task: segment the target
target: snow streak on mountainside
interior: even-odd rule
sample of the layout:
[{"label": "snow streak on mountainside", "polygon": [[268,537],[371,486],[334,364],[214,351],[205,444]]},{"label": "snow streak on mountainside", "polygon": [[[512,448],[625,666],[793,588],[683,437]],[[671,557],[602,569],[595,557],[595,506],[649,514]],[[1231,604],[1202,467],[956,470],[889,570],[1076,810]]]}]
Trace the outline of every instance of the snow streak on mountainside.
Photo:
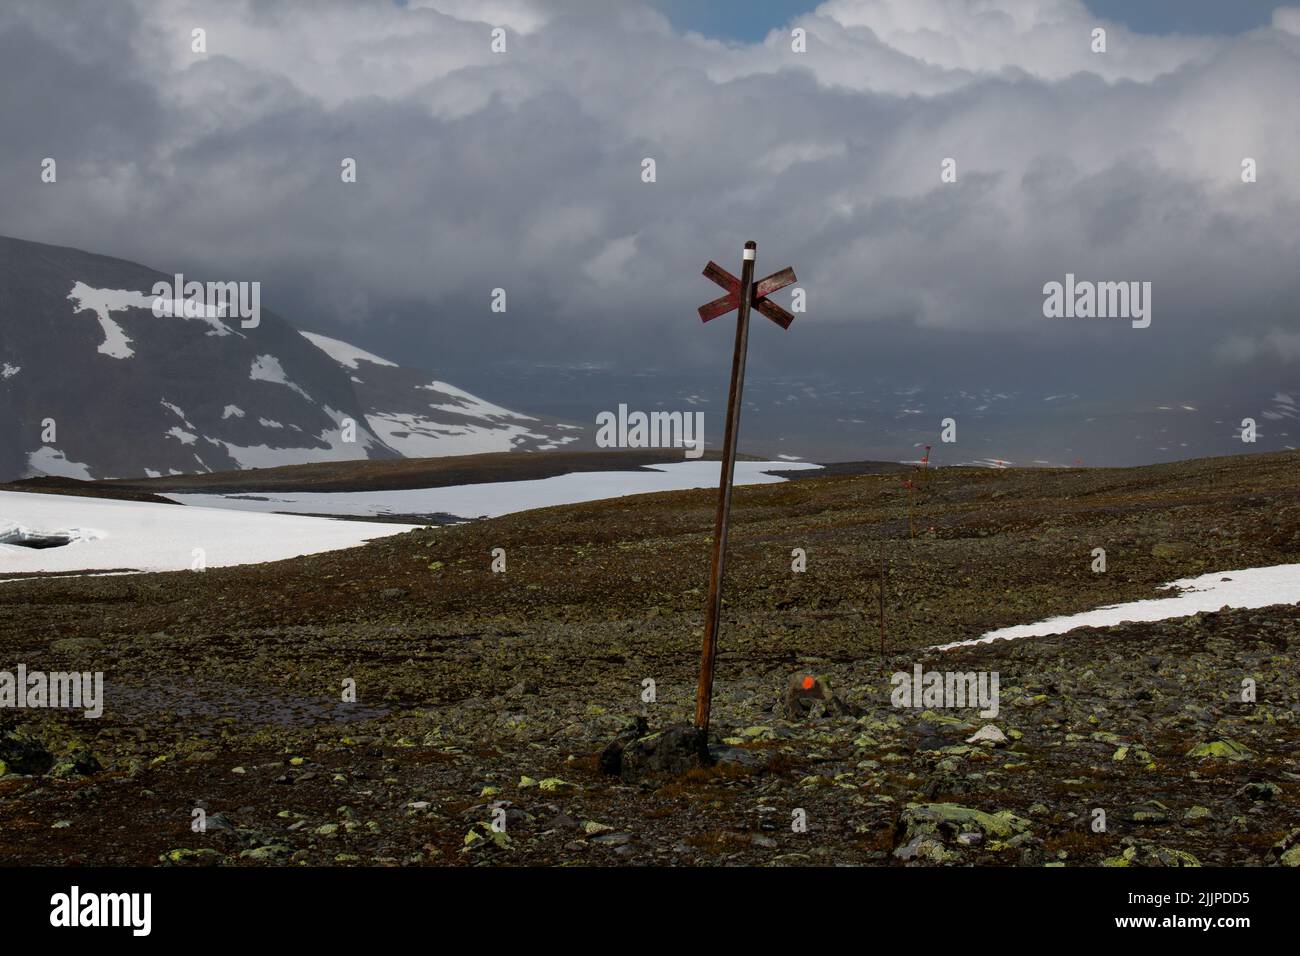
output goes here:
[{"label": "snow streak on mountainside", "polygon": [[265,307],[253,326],[218,309],[167,300],[155,315],[153,286],[172,277],[133,263],[71,249],[0,237],[0,481],[45,474],[79,478],[130,477],[268,467],[310,462],[555,448],[574,438],[560,428],[499,407],[335,339],[300,331]]},{"label": "snow streak on mountainside", "polygon": [[536,418],[494,405],[444,382],[430,380],[420,372],[410,370],[341,341],[314,333],[302,332],[303,336],[352,373],[349,377],[366,412],[367,424],[388,446],[406,457],[427,457],[527,450],[550,450],[577,441],[578,437],[557,427],[545,425]]}]

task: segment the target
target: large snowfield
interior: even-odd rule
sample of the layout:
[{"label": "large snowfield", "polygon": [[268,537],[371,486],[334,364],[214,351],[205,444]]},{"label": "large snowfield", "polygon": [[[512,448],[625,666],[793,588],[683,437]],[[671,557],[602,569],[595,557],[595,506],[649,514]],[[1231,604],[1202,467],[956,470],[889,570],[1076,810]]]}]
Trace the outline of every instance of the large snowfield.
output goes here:
[{"label": "large snowfield", "polygon": [[[76,529],[78,540],[62,547],[36,549],[0,543],[0,573],[120,570],[163,571],[190,569],[196,548],[202,548],[206,567],[266,562],[360,545],[370,539],[401,533],[418,525],[336,520],[305,515],[369,516],[450,514],[465,518],[494,517],[530,509],[645,493],[717,486],[719,463],[701,461],[665,464],[650,471],[583,472],[539,480],[490,483],[404,491],[262,495],[171,495],[181,506],[59,495],[0,492],[0,529],[15,528],[42,535]],[[737,462],[736,484],[765,484],[786,480],[763,470],[794,470],[821,467],[804,462]]]},{"label": "large snowfield", "polygon": [[[484,483],[423,489],[369,492],[258,494],[236,496],[176,494],[166,496],[184,504],[247,510],[359,516],[448,514],[463,518],[497,517],[526,510],[655,492],[717,487],[721,465],[711,461],[684,461],[653,466],[647,471],[578,472],[543,479]],[[744,461],[735,463],[736,485],[765,484],[787,480],[765,472],[816,469],[822,466],[806,462]]]},{"label": "large snowfield", "polygon": [[367,540],[405,532],[413,526],[394,523],[346,521],[290,515],[253,514],[228,510],[48,494],[0,492],[0,530],[14,526],[39,533],[77,530],[77,540],[64,546],[40,549],[0,544],[0,577],[7,573],[118,570],[169,571],[191,569],[196,557],[193,549],[200,548],[206,568],[272,561],[360,545]]}]

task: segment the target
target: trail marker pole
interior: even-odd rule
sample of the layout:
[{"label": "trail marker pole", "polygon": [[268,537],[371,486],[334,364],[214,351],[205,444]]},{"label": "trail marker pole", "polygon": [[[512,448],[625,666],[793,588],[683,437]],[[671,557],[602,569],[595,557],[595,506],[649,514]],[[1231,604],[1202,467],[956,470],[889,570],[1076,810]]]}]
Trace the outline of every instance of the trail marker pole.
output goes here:
[{"label": "trail marker pole", "polygon": [[702,750],[707,750],[713,679],[721,612],[722,592],[739,423],[746,361],[750,311],[752,307],[785,329],[793,322],[793,316],[777,304],[767,299],[768,295],[797,281],[793,270],[788,268],[757,282],[753,281],[757,243],[748,240],[743,249],[741,275],[739,280],[710,260],[702,274],[723,288],[727,294],[699,308],[700,319],[705,323],[736,308],[738,315],[720,473],[719,492],[715,522],[710,577],[696,703],[695,723]]}]

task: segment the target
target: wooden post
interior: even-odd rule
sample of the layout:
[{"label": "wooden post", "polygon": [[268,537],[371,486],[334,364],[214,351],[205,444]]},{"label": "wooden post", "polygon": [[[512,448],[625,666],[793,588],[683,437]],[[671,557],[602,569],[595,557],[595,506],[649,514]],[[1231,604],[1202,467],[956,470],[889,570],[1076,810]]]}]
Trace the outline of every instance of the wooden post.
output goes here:
[{"label": "wooden post", "polygon": [[702,274],[724,289],[725,295],[698,308],[701,321],[707,322],[734,309],[738,310],[737,326],[730,384],[714,533],[710,577],[697,692],[695,722],[702,755],[707,752],[712,689],[721,614],[722,594],[736,451],[742,402],[749,322],[751,307],[786,330],[795,318],[768,296],[798,280],[792,268],[787,268],[756,282],[753,278],[756,258],[756,242],[747,241],[743,250],[741,275],[738,279],[710,260]]},{"label": "wooden post", "polygon": [[722,590],[733,485],[734,469],[747,351],[747,342],[757,244],[752,240],[745,243],[739,289],[738,315],[720,473],[719,493],[716,513],[708,599],[705,618],[700,671],[696,702],[695,725],[702,738],[701,746],[706,748],[711,708],[711,696],[721,612]]}]

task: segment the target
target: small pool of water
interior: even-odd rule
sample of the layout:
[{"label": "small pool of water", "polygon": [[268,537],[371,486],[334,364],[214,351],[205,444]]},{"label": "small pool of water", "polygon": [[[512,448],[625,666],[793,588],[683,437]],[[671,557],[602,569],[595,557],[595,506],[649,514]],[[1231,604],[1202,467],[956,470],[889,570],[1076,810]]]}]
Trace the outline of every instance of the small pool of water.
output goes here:
[{"label": "small pool of water", "polygon": [[10,545],[34,549],[45,549],[65,546],[78,539],[79,535],[69,531],[48,532],[37,532],[18,527],[0,528],[0,545]]}]

